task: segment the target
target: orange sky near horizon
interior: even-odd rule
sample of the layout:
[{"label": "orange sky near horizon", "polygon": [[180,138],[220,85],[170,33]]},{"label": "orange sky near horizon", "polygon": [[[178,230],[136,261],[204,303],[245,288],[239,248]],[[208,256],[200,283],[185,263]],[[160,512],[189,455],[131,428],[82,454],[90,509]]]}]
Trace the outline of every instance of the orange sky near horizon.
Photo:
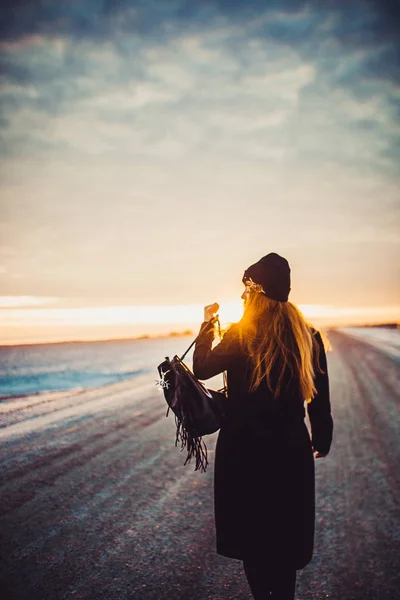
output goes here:
[{"label": "orange sky near horizon", "polygon": [[[5,345],[85,340],[95,340],[137,337],[143,335],[155,336],[168,334],[172,331],[182,332],[189,329],[195,332],[203,319],[203,305],[155,306],[119,306],[52,308],[45,307],[46,298],[0,298],[0,344]],[[305,317],[317,327],[326,328],[338,326],[371,324],[386,322],[399,322],[400,307],[345,308],[328,305],[298,305]],[[241,301],[221,302],[219,313],[222,326],[240,319],[243,309]],[[52,299],[47,299],[48,304],[52,304]]]}]

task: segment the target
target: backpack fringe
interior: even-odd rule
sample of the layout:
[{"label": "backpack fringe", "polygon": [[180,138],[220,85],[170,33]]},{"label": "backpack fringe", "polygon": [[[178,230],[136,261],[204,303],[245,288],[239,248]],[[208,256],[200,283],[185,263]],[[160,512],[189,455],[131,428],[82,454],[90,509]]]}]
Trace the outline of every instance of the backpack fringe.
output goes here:
[{"label": "backpack fringe", "polygon": [[176,388],[180,403],[181,408],[180,415],[175,414],[176,433],[175,446],[177,447],[179,443],[181,451],[187,449],[187,454],[184,466],[191,462],[192,458],[195,458],[195,471],[206,472],[208,464],[208,458],[207,447],[201,436],[196,435],[196,429],[193,423],[190,411],[186,405],[184,392],[182,393],[186,386],[185,381],[178,369],[175,369],[175,374],[179,382]]},{"label": "backpack fringe", "polygon": [[200,472],[206,472],[208,464],[208,458],[207,447],[203,439],[190,433],[185,427],[182,420],[175,414],[176,433],[175,446],[177,447],[180,442],[182,452],[186,447],[187,455],[184,465],[188,464],[195,456],[195,471],[200,470]]}]

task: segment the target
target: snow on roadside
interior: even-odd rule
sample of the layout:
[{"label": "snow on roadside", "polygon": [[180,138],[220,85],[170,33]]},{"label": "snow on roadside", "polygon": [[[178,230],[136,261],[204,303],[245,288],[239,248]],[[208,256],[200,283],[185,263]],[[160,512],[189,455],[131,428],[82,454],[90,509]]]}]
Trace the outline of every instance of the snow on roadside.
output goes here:
[{"label": "snow on roadside", "polygon": [[117,405],[122,406],[126,403],[134,404],[141,401],[147,395],[152,395],[157,393],[153,376],[148,374],[97,388],[71,393],[71,391],[35,395],[24,398],[20,403],[14,399],[2,401],[0,416],[0,440],[16,435],[28,435],[37,430],[50,427],[57,427],[62,420],[63,423],[77,419],[115,411]]},{"label": "snow on roadside", "polygon": [[383,351],[387,354],[396,359],[400,359],[400,328],[366,327],[344,327],[337,330],[353,337],[364,341]]}]

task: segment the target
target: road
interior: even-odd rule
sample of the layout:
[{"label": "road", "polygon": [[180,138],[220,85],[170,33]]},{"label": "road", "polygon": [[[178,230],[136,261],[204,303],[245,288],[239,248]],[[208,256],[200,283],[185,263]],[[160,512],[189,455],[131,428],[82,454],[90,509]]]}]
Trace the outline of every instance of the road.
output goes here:
[{"label": "road", "polygon": [[[211,465],[205,475],[194,471],[192,466],[183,467],[184,457],[174,445],[174,417],[165,418],[165,401],[153,383],[157,373],[90,391],[48,394],[0,404],[0,446],[2,451],[0,473],[0,521],[1,543],[0,589],[5,600],[111,599],[164,600],[247,600],[251,597],[240,562],[216,555],[214,545],[212,467],[216,435],[207,437]],[[316,548],[313,562],[298,574],[297,600],[393,600],[400,598],[400,527],[399,523],[400,461],[400,371],[398,358],[342,332],[332,331],[330,337],[333,347],[328,359],[335,430],[331,455],[316,462],[317,484]]]}]

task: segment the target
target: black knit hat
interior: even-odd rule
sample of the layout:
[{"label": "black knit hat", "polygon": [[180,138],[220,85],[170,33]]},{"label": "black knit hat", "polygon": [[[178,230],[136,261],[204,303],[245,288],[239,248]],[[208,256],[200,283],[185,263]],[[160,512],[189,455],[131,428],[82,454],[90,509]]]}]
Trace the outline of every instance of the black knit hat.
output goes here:
[{"label": "black knit hat", "polygon": [[290,276],[290,266],[286,259],[275,253],[269,253],[247,269],[245,271],[242,279],[243,283],[251,279],[255,283],[261,285],[266,296],[270,298],[283,302],[287,301],[291,287]]}]

